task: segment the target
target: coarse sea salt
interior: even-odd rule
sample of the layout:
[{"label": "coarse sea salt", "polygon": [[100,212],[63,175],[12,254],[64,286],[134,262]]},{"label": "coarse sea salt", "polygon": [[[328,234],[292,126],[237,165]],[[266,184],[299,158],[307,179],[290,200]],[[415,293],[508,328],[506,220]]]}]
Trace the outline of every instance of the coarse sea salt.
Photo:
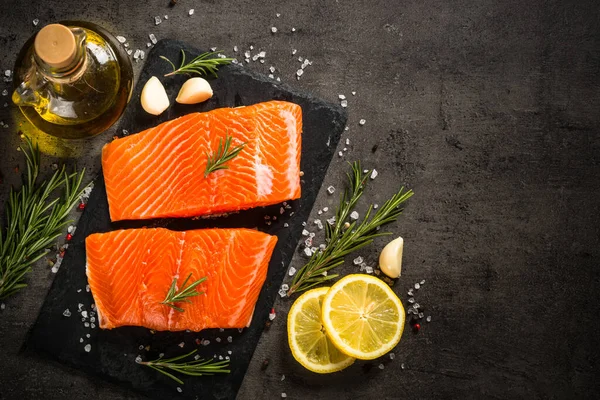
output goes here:
[{"label": "coarse sea salt", "polygon": [[87,344],[84,346],[84,350],[87,352],[90,352],[91,350],[91,344]]},{"label": "coarse sea salt", "polygon": [[291,276],[292,276],[296,273],[296,269],[294,267],[290,267],[289,272],[288,270],[288,275]]}]

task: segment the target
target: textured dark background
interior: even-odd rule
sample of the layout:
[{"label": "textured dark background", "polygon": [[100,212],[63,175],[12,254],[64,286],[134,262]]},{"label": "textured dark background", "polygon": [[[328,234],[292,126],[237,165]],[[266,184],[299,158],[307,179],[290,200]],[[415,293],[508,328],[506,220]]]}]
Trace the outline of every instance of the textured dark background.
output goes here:
[{"label": "textured dark background", "polygon": [[[179,0],[177,7],[167,8],[167,0],[131,1],[0,1],[0,70],[10,69],[20,45],[36,30],[30,21],[39,17],[41,25],[60,19],[87,19],[127,37],[133,48],[144,48],[148,34],[190,41],[195,46],[246,49],[250,44],[267,50],[266,64],[251,63],[249,67],[264,72],[273,64],[284,81],[333,102],[341,92],[349,97],[349,124],[347,152],[333,161],[325,182],[340,187],[349,160],[359,159],[379,172],[364,200],[381,203],[398,185],[407,184],[417,192],[393,230],[406,240],[403,277],[394,287],[402,298],[414,282],[427,279],[416,298],[432,317],[417,336],[406,331],[392,361],[357,364],[344,373],[319,377],[303,370],[292,359],[286,344],[285,321],[289,300],[278,300],[273,328],[263,335],[239,395],[241,399],[279,398],[284,391],[289,398],[373,399],[377,398],[599,398],[600,245],[600,7],[596,1],[319,1],[284,2]],[[113,385],[18,353],[54,275],[42,264],[29,276],[30,287],[8,300],[0,314],[0,397],[8,399],[121,398],[136,399],[140,396]],[[12,168],[22,161],[16,149],[18,118],[13,109],[1,107],[8,98],[0,97],[0,118],[11,126],[0,130],[0,170],[3,174],[2,195],[18,179]],[[53,151],[98,172],[100,146],[112,136],[110,132],[83,143],[46,142]],[[300,64],[291,55],[291,48],[313,61],[299,82],[293,77]],[[373,265],[383,240],[361,254]],[[315,207],[332,206],[335,201],[322,190]],[[166,14],[171,18],[155,28],[152,16]],[[259,367],[267,357],[271,363],[264,373]],[[358,270],[349,262],[343,272]],[[274,36],[269,32],[272,25],[281,31]],[[359,118],[368,120],[364,127],[358,127]],[[196,9],[193,17],[186,16],[189,8]]]}]

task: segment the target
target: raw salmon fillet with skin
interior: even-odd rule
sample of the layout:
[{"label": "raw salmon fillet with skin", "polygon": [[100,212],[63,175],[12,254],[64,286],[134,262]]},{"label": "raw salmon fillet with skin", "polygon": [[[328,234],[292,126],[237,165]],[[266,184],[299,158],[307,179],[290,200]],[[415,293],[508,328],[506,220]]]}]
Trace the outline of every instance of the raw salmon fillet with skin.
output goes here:
[{"label": "raw salmon fillet with skin", "polygon": [[[234,108],[223,108],[203,113],[194,113],[166,122],[137,134],[115,140],[104,146],[102,153],[102,165],[108,199],[111,220],[142,219],[173,217],[188,217],[224,213],[273,204],[299,198],[301,194],[300,177],[302,114],[301,107],[293,103],[281,101],[271,101],[249,106]],[[217,151],[220,139],[224,140],[227,134],[232,137],[231,149],[241,144],[247,143],[239,155],[225,164],[229,169],[215,171],[204,177],[208,157]]]},{"label": "raw salmon fillet with skin", "polygon": [[[100,328],[107,329],[123,326],[140,326],[161,331],[200,330],[208,328],[243,328],[249,324],[261,289],[266,277],[268,266],[277,238],[258,231],[246,229],[207,229],[178,232],[160,228],[147,229],[133,229],[93,234],[86,238],[87,266],[87,276],[98,314]],[[181,285],[191,272],[192,275],[185,287],[203,277],[208,278],[196,287],[196,291],[205,293],[188,298],[192,303],[175,303],[184,312],[180,312],[162,303],[165,299],[174,279]]]}]

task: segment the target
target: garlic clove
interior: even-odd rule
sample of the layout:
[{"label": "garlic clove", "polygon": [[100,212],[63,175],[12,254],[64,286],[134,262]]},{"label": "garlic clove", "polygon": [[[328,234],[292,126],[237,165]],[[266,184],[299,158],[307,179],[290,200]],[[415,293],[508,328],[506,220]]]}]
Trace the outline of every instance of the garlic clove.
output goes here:
[{"label": "garlic clove", "polygon": [[402,237],[398,237],[387,244],[382,251],[379,258],[379,266],[382,272],[391,278],[398,278],[401,274],[401,270],[404,241]]},{"label": "garlic clove", "polygon": [[213,92],[209,82],[202,78],[198,77],[194,77],[187,80],[182,86],[176,99],[177,102],[181,104],[194,104],[198,103],[203,102],[209,99],[213,96]]},{"label": "garlic clove", "polygon": [[164,87],[158,78],[153,75],[145,84],[141,94],[141,104],[144,110],[150,114],[155,115],[159,115],[169,107],[170,103]]}]

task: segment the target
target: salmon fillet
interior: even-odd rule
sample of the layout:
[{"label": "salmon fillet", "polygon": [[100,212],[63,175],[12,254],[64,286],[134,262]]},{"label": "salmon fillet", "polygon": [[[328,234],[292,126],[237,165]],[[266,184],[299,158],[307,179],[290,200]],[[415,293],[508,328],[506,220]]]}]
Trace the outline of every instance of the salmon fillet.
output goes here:
[{"label": "salmon fillet", "polygon": [[[90,235],[86,239],[87,263],[87,276],[98,314],[100,328],[109,329],[121,326],[141,326],[160,331],[201,330],[207,328],[243,328],[250,322],[259,293],[265,280],[270,258],[277,240],[275,236],[248,229],[207,229],[178,232],[161,228],[121,230]],[[174,303],[185,311],[180,312],[163,303],[175,277],[180,286],[191,272],[191,277],[186,286],[203,277],[208,278],[196,287],[197,291],[205,293],[189,298],[191,303]]]},{"label": "salmon fillet", "polygon": [[[223,213],[273,204],[301,197],[300,172],[302,113],[300,106],[285,101],[270,101],[250,106],[234,108],[223,108],[204,113],[194,113],[166,122],[137,134],[115,140],[104,146],[102,153],[102,164],[108,198],[110,216],[113,221],[129,219],[143,219],[169,217],[186,217]],[[247,143],[239,155],[226,164],[229,169],[219,170],[204,176],[208,155],[214,155],[219,145],[219,139],[224,139],[227,134],[232,137],[231,149],[241,144]]]}]

